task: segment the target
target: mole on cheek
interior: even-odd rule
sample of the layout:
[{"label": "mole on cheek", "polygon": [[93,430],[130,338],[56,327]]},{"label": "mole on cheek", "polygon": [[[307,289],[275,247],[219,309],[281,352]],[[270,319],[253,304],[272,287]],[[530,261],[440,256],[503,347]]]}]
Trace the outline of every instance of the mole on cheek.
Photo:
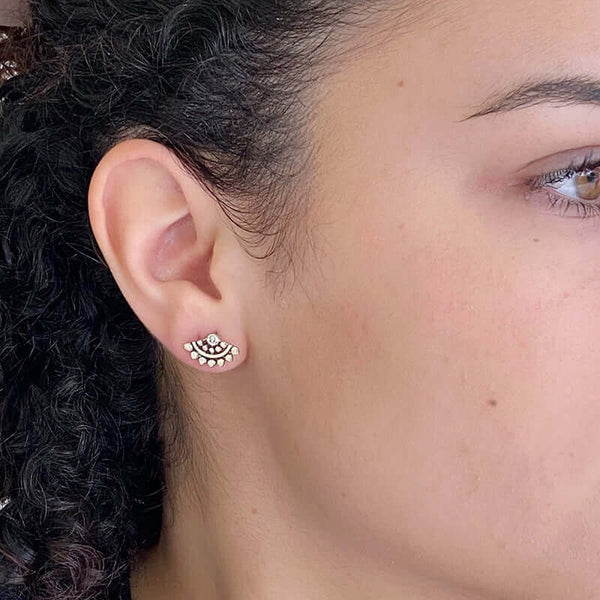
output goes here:
[{"label": "mole on cheek", "polygon": [[497,406],[497,400],[493,398],[492,398],[488,400],[488,403],[489,405],[494,407]]}]

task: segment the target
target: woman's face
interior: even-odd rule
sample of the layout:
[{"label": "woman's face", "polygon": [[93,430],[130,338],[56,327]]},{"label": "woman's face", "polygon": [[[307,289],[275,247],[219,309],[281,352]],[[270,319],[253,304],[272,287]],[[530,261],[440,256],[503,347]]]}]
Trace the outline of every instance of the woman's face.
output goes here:
[{"label": "woman's face", "polygon": [[[600,156],[600,4],[595,0],[479,0],[475,3],[450,0],[433,7],[429,19],[377,46],[360,52],[324,83],[313,114],[312,130],[318,150],[311,216],[315,259],[292,290],[265,308],[266,299],[248,308],[247,320],[268,426],[268,438],[289,484],[337,545],[392,572],[402,567],[439,576],[442,582],[480,591],[487,598],[593,598],[600,589],[600,215],[600,187],[595,189],[594,172],[569,173],[591,153],[592,170]],[[504,110],[466,119],[491,102]],[[531,192],[526,182],[556,170]]]}]

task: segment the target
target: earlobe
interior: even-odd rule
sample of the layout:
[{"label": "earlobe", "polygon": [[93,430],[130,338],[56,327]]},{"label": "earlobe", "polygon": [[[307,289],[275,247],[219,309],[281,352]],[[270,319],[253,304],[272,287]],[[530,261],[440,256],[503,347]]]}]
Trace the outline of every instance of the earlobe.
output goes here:
[{"label": "earlobe", "polygon": [[[96,168],[89,187],[88,204],[91,227],[99,247],[121,291],[133,310],[151,333],[178,358],[187,364],[202,366],[212,371],[232,368],[244,360],[244,347],[239,309],[240,285],[232,275],[237,269],[235,262],[239,260],[239,245],[218,214],[218,204],[212,195],[185,171],[168,148],[150,140],[137,139],[121,142],[106,153]],[[219,341],[212,345],[206,340],[218,332]],[[188,347],[193,343],[199,343],[198,349]]]}]

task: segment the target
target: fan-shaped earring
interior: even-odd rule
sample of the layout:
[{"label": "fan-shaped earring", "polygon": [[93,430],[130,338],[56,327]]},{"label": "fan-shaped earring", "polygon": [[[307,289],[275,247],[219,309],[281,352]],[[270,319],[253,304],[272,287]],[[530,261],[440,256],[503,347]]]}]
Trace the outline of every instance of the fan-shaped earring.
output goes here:
[{"label": "fan-shaped earring", "polygon": [[216,365],[222,366],[227,362],[233,361],[233,355],[239,355],[239,348],[220,339],[216,333],[211,333],[205,338],[189,343],[184,344],[184,348],[189,351],[192,359],[198,360],[201,365],[207,363],[210,368]]}]

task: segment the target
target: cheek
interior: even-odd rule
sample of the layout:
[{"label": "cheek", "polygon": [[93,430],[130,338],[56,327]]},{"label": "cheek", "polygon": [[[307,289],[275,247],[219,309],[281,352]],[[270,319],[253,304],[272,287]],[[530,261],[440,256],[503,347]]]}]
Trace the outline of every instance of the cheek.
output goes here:
[{"label": "cheek", "polygon": [[582,275],[547,259],[547,252],[531,250],[531,235],[523,236],[523,248],[510,247],[466,210],[458,218],[428,210],[425,204],[407,220],[396,214],[364,211],[365,219],[348,219],[330,238],[335,249],[320,265],[328,286],[316,290],[310,310],[301,316],[303,336],[297,354],[312,356],[310,362],[290,358],[285,380],[305,402],[287,405],[284,419],[276,422],[273,435],[289,460],[288,470],[311,498],[310,504],[336,536],[377,555],[383,547],[409,565],[416,556],[450,575],[457,572],[457,562],[479,564],[527,590],[528,579],[518,580],[524,564],[544,574],[541,556],[557,552],[556,560],[565,561],[564,543],[582,534],[583,506],[600,488],[600,410],[596,392],[600,379],[596,339],[600,322],[595,310],[596,293]]},{"label": "cheek", "polygon": [[[500,548],[515,544],[523,552],[556,552],[565,559],[564,542],[591,516],[600,517],[595,500],[600,489],[600,405],[598,396],[600,388],[600,272],[594,258],[600,243],[593,238],[571,242],[567,236],[553,240],[556,244],[545,248],[534,245],[530,231],[514,229],[512,239],[477,218],[477,214],[461,210],[457,223],[449,213],[436,222],[427,210],[404,229],[404,238],[386,241],[387,248],[408,246],[412,252],[382,253],[373,263],[387,285],[373,290],[371,301],[379,309],[364,317],[370,328],[367,340],[377,346],[384,337],[391,341],[379,381],[393,381],[396,392],[386,390],[388,416],[381,414],[379,443],[387,441],[381,457],[396,472],[398,440],[401,434],[405,477],[412,482],[427,520],[440,535],[482,535]],[[395,428],[386,429],[395,410]],[[557,224],[551,220],[538,226]]]}]

